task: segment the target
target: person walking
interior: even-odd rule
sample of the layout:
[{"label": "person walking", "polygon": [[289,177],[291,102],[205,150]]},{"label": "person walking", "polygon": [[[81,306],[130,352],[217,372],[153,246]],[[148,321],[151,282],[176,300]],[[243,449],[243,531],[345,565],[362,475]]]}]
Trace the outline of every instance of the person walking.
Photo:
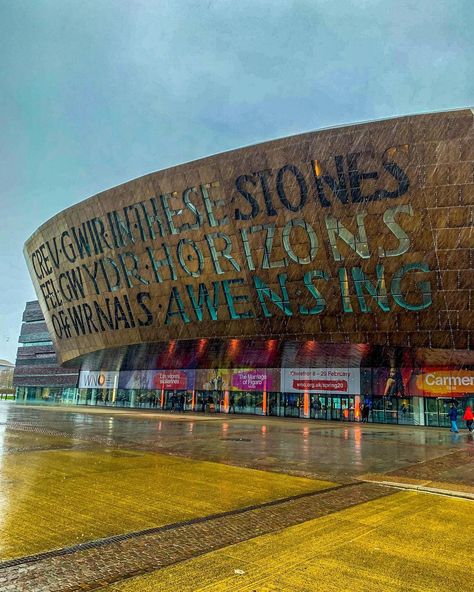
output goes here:
[{"label": "person walking", "polygon": [[206,413],[214,413],[215,411],[215,405],[213,397],[210,394],[207,398],[206,409]]},{"label": "person walking", "polygon": [[456,406],[455,403],[452,403],[448,413],[448,416],[451,422],[451,429],[450,431],[455,433],[459,433],[458,427],[457,424],[458,411]]},{"label": "person walking", "polygon": [[366,402],[363,407],[362,412],[362,422],[364,423],[368,423],[369,420],[370,408],[369,404]]},{"label": "person walking", "polygon": [[228,413],[230,414],[232,411],[235,415],[235,401],[234,396],[235,395],[231,394],[229,400],[229,406]]},{"label": "person walking", "polygon": [[473,431],[473,424],[474,416],[472,408],[469,404],[465,410],[463,417],[464,421],[465,419],[467,429],[471,432]]}]

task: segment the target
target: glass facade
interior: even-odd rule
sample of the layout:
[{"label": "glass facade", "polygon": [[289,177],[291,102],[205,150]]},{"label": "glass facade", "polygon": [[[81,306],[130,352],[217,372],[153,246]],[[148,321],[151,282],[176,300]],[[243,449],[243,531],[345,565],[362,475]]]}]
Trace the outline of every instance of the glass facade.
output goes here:
[{"label": "glass facade", "polygon": [[458,424],[460,428],[465,427],[462,416],[467,405],[474,407],[474,396],[453,397],[390,397],[350,395],[346,396],[256,391],[237,391],[169,389],[150,389],[30,387],[17,387],[16,398],[18,403],[30,403],[96,406],[145,409],[170,412],[225,413],[240,415],[260,415],[333,421],[449,427],[448,411],[453,401],[458,408]]}]

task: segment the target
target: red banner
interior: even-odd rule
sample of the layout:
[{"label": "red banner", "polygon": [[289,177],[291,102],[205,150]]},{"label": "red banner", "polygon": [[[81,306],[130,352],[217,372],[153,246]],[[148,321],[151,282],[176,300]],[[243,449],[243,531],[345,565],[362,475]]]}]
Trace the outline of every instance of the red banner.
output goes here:
[{"label": "red banner", "polygon": [[312,380],[293,380],[293,389],[303,391],[309,390],[326,391],[333,391],[348,392],[348,382],[345,380]]},{"label": "red banner", "polygon": [[154,387],[160,389],[164,388],[165,389],[183,390],[187,388],[187,373],[180,370],[164,370],[157,372],[153,379]]}]

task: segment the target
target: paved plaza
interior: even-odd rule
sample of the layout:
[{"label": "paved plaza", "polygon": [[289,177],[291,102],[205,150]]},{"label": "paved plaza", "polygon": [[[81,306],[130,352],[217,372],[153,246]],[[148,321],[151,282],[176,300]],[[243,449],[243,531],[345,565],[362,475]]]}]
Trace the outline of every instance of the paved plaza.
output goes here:
[{"label": "paved plaza", "polygon": [[106,592],[224,590],[268,591],[345,590],[471,590],[465,570],[469,564],[474,502],[474,442],[465,429],[458,436],[441,429],[257,417],[162,413],[105,408],[70,408],[21,406],[2,401],[0,411],[0,590],[13,592],[99,590]]}]

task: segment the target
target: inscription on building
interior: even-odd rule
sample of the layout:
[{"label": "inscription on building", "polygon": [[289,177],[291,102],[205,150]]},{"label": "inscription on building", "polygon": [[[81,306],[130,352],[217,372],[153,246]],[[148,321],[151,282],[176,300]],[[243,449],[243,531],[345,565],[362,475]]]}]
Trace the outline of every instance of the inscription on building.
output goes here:
[{"label": "inscription on building", "polygon": [[[324,334],[324,328],[313,319],[373,318],[375,332],[380,318],[411,314],[415,324],[431,309],[440,281],[438,260],[432,256],[437,238],[428,217],[429,195],[423,192],[423,171],[419,159],[421,138],[412,133],[413,143],[403,142],[397,127],[387,123],[385,144],[362,139],[355,127],[348,140],[342,128],[333,134],[319,157],[317,146],[325,132],[315,132],[312,144],[306,137],[281,140],[159,172],[78,204],[42,227],[26,244],[25,255],[50,329],[59,349],[70,341],[79,343],[77,351],[93,350],[82,337],[121,334],[120,338],[107,337],[101,344],[110,346],[147,340],[260,334]],[[358,320],[353,331],[361,339],[361,327],[372,328]],[[360,133],[371,129],[371,123],[358,126]],[[345,150],[337,150],[338,144],[348,145]]]}]

